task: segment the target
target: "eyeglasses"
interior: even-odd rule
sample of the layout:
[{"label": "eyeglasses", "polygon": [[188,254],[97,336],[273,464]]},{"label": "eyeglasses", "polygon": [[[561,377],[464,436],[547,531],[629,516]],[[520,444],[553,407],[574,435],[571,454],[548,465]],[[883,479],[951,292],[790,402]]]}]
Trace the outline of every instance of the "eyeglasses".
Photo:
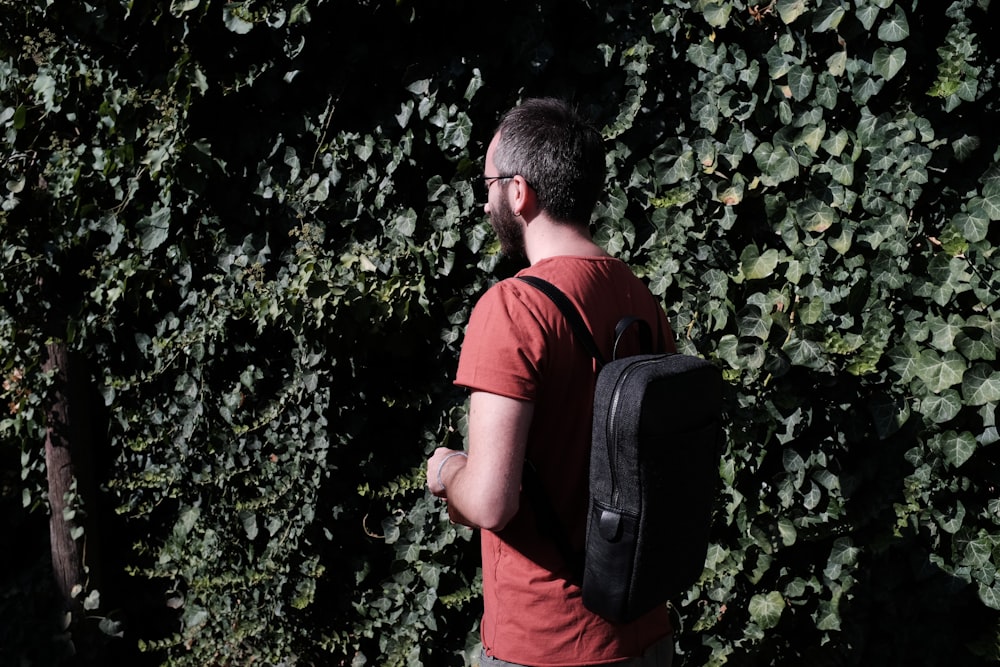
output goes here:
[{"label": "eyeglasses", "polygon": [[495,176],[482,176],[483,181],[485,186],[485,192],[488,196],[490,188],[494,181],[503,180],[509,180],[515,177],[512,175],[499,175]]}]

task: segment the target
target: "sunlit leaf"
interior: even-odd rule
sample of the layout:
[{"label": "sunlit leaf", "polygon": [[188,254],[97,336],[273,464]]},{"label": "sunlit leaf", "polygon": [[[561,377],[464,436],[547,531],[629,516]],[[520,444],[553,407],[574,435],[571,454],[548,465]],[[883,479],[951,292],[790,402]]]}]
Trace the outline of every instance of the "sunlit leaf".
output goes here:
[{"label": "sunlit leaf", "polygon": [[825,600],[821,600],[815,614],[817,630],[826,631],[836,631],[841,629],[841,620],[839,611],[837,606],[833,601]]},{"label": "sunlit leaf", "polygon": [[972,202],[970,202],[970,211],[956,213],[952,219],[952,223],[965,240],[975,243],[985,239],[989,230],[989,224],[990,220],[989,215],[985,212],[984,207],[972,208]]},{"label": "sunlit leaf", "polygon": [[704,5],[703,10],[706,22],[713,27],[720,28],[724,27],[728,22],[732,7],[731,3],[725,2],[709,2]]},{"label": "sunlit leaf", "polygon": [[793,66],[789,69],[788,76],[788,82],[793,98],[800,101],[808,98],[812,91],[814,79],[814,75],[810,67]]},{"label": "sunlit leaf", "polygon": [[958,467],[967,461],[975,452],[977,448],[977,443],[975,437],[971,433],[965,432],[958,433],[951,431],[939,435],[936,442],[944,454],[947,461],[953,466]]},{"label": "sunlit leaf", "polygon": [[885,79],[890,80],[901,70],[906,61],[906,50],[900,47],[893,49],[886,47],[882,47],[876,50],[873,59],[873,63],[874,71]]},{"label": "sunlit leaf", "polygon": [[835,30],[839,25],[846,13],[844,7],[837,5],[827,5],[822,7],[813,13],[813,30],[817,32],[824,32],[830,30]]},{"label": "sunlit leaf", "polygon": [[789,24],[793,22],[806,11],[806,5],[805,0],[778,0],[777,5],[778,13],[784,23]]},{"label": "sunlit leaf", "polygon": [[799,224],[806,230],[814,232],[824,232],[836,223],[838,217],[836,211],[824,202],[816,198],[808,198],[801,202],[797,208],[796,213],[799,220]]},{"label": "sunlit leaf", "polygon": [[1000,610],[1000,581],[986,583],[984,582],[978,582],[978,591],[979,599],[988,607],[995,610]]},{"label": "sunlit leaf", "polygon": [[253,29],[254,24],[246,19],[244,12],[246,11],[242,3],[226,4],[223,8],[223,18],[225,26],[231,31],[237,34],[247,34]]},{"label": "sunlit leaf", "polygon": [[962,382],[966,369],[965,359],[956,352],[949,352],[941,355],[929,350],[924,350],[917,359],[916,373],[926,383],[931,391],[936,393]]},{"label": "sunlit leaf", "polygon": [[982,197],[976,197],[971,200],[968,205],[969,212],[974,215],[980,213],[984,214],[991,221],[995,221],[1000,220],[1000,192],[996,192]]},{"label": "sunlit leaf", "polygon": [[769,184],[775,185],[795,178],[799,172],[799,163],[793,158],[783,146],[774,147],[771,143],[764,142],[758,145],[753,154],[759,168]]},{"label": "sunlit leaf", "polygon": [[962,378],[962,395],[969,405],[982,405],[1000,402],[1000,370],[996,370],[992,365],[984,363],[977,363],[965,372]]},{"label": "sunlit leaf", "polygon": [[775,627],[778,623],[785,607],[785,603],[784,599],[780,593],[775,591],[764,594],[756,594],[750,600],[748,607],[751,619],[761,627],[765,629]]},{"label": "sunlit leaf", "polygon": [[840,537],[835,540],[830,556],[830,561],[840,565],[854,565],[861,551],[859,547],[854,546],[853,542],[850,538],[844,537]]},{"label": "sunlit leaf", "polygon": [[958,415],[962,407],[962,401],[957,391],[953,390],[947,390],[939,394],[933,394],[925,396],[921,401],[920,406],[920,412],[933,422],[938,423],[943,423],[949,421]]},{"label": "sunlit leaf", "polygon": [[962,564],[974,568],[978,568],[982,567],[991,561],[993,557],[993,551],[996,546],[996,538],[989,536],[983,537],[969,541],[964,550]]},{"label": "sunlit leaf", "polygon": [[833,53],[826,61],[829,73],[835,77],[839,77],[843,75],[846,69],[847,63],[847,52],[842,50]]},{"label": "sunlit leaf", "polygon": [[747,246],[744,250],[740,260],[741,268],[741,274],[745,279],[750,280],[765,278],[772,275],[780,259],[780,255],[776,249],[767,249],[762,254],[756,246]]},{"label": "sunlit leaf", "polygon": [[909,27],[907,18],[904,10],[901,6],[897,4],[891,17],[885,19],[880,25],[877,34],[880,39],[887,42],[898,42],[903,40],[909,36]]},{"label": "sunlit leaf", "polygon": [[137,223],[136,227],[140,234],[139,245],[143,250],[148,251],[154,250],[162,244],[168,237],[170,224],[170,212],[169,208],[163,207],[158,209],[152,214],[145,217]]}]

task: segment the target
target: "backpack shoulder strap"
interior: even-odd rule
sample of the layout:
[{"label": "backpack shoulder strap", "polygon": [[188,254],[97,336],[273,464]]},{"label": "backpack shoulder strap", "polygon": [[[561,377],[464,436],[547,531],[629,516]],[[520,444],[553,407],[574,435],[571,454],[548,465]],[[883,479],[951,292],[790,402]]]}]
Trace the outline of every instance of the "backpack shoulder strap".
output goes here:
[{"label": "backpack shoulder strap", "polygon": [[533,276],[518,276],[518,279],[537,288],[553,301],[570,325],[579,342],[584,346],[587,351],[597,362],[599,368],[603,367],[605,363],[593,336],[580,315],[579,311],[562,291],[546,280]]}]

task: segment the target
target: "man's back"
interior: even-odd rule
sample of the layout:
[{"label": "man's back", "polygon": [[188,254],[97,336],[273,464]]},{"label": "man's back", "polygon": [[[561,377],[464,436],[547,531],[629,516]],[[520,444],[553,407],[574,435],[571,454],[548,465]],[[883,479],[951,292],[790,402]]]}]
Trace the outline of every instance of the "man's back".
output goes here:
[{"label": "man's back", "polygon": [[[582,548],[586,515],[591,415],[595,370],[591,357],[578,343],[563,316],[545,295],[515,279],[496,284],[478,303],[468,326],[456,383],[480,391],[532,402],[535,407],[525,457],[537,472],[563,526],[569,528],[574,548]],[[538,525],[529,502],[522,500],[518,513],[499,534],[482,531],[485,612],[482,632],[486,652],[512,662],[537,666],[587,664],[633,656],[671,631],[665,607],[627,626],[614,626],[583,608],[575,573],[559,554],[548,527]],[[606,256],[580,257],[557,256],[540,261],[521,273],[541,277],[556,285],[575,303],[609,359],[616,324],[623,315],[638,315],[652,324],[654,337],[662,350],[673,350],[672,336],[660,305],[623,262]],[[625,354],[636,352],[626,344]]]}]

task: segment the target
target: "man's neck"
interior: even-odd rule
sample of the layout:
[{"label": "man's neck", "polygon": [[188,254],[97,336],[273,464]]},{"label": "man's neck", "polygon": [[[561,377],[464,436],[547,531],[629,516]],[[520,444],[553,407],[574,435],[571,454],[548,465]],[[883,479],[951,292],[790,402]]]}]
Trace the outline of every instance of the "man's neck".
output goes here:
[{"label": "man's neck", "polygon": [[528,226],[525,239],[526,252],[530,265],[546,259],[558,256],[604,257],[609,254],[594,242],[586,228],[574,225],[557,223],[547,219],[535,218]]}]

